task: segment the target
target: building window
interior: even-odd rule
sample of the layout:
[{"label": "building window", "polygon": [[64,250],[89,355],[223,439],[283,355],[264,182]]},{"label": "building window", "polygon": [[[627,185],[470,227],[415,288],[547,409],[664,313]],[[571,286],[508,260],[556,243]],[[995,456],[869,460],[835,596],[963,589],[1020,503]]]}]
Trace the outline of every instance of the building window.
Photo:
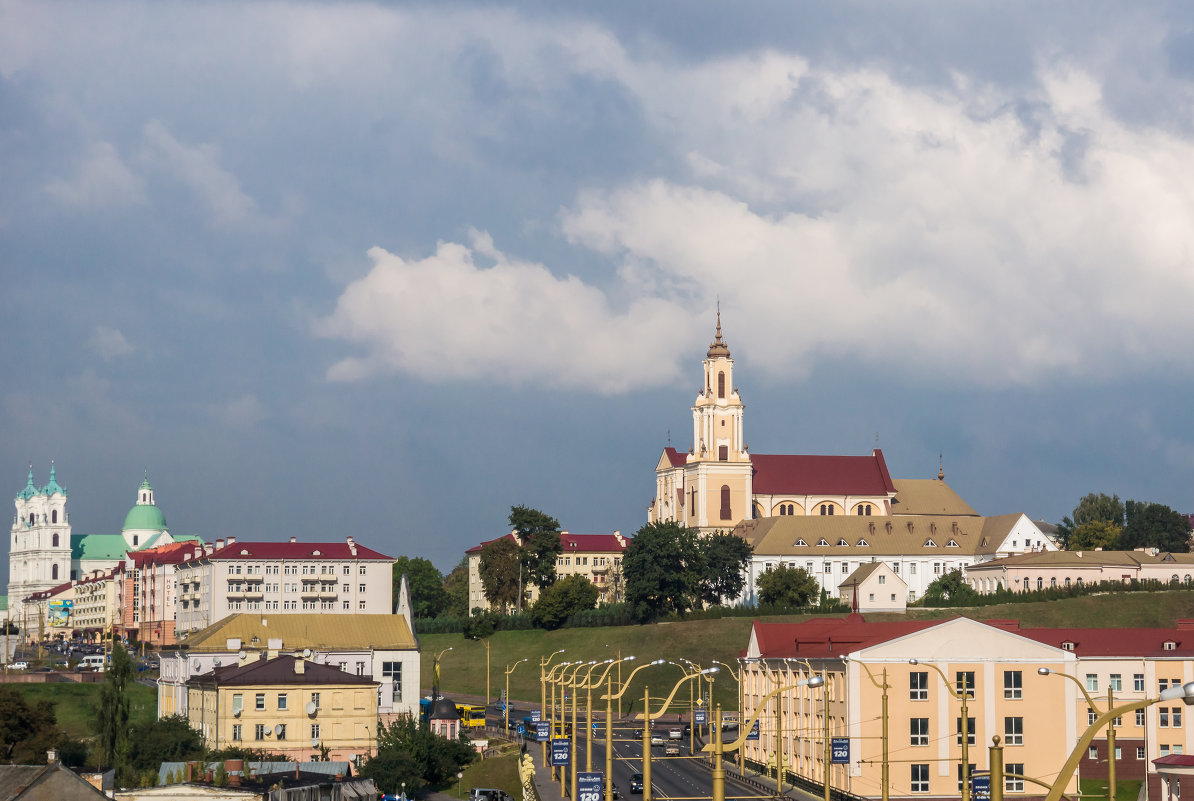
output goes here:
[{"label": "building window", "polygon": [[[957,775],[957,787],[959,792],[962,790],[963,782],[962,764],[959,764],[956,771]],[[974,776],[976,766],[973,762],[968,765],[969,769],[966,775],[970,777]]]},{"label": "building window", "polygon": [[286,693],[282,693],[278,695],[277,702],[277,708],[279,711],[288,710],[288,697]]},{"label": "building window", "polygon": [[359,565],[359,575],[366,575],[366,567],[365,565],[361,565],[360,567]]},{"label": "building window", "polygon": [[1145,754],[1145,746],[1136,746],[1136,760],[1144,760],[1146,755]]},{"label": "building window", "polygon": [[831,572],[832,567],[830,562],[824,562],[823,565],[823,572],[826,574],[832,573]]},{"label": "building window", "polygon": [[[55,532],[52,536],[52,547],[59,547],[59,534]],[[53,512],[54,518],[53,522],[57,523],[56,516],[56,510]]]},{"label": "building window", "polygon": [[314,704],[317,711],[320,707],[320,692],[312,692],[310,696],[310,702]]},{"label": "building window", "polygon": [[718,399],[725,399],[725,373],[719,370],[718,377]]},{"label": "building window", "polygon": [[928,700],[928,673],[923,671],[918,672],[914,671],[909,673],[910,687],[910,700]]},{"label": "building window", "polygon": [[718,455],[719,461],[728,461],[728,446],[724,445],[720,445],[718,451]]},{"label": "building window", "polygon": [[723,520],[728,520],[732,519],[731,506],[731,494],[729,485],[722,485],[720,494],[721,498],[720,518]]},{"label": "building window", "polygon": [[916,793],[929,793],[929,764],[912,764],[910,767],[911,772],[910,783],[911,792]]},{"label": "building window", "polygon": [[1174,707],[1171,709],[1172,721],[1172,727],[1177,728],[1182,726],[1182,707]]},{"label": "building window", "polygon": [[265,734],[266,724],[259,723],[255,725],[255,740],[261,741],[265,739]]},{"label": "building window", "polygon": [[1096,762],[1099,758],[1098,748],[1092,745],[1088,747],[1088,759]]},{"label": "building window", "polygon": [[59,567],[57,564],[53,564],[51,570],[51,578],[55,580],[58,579],[59,571]]},{"label": "building window", "polygon": [[[967,725],[966,729],[968,745],[974,745],[976,741],[975,735],[976,729],[976,719],[972,717],[967,717]],[[962,717],[957,717],[956,722],[957,742],[960,746],[962,742]]]},{"label": "building window", "polygon": [[1093,708],[1088,708],[1088,725],[1094,725],[1098,717],[1098,713]]},{"label": "building window", "polygon": [[881,584],[885,584],[885,575],[879,575],[878,578],[878,583]]},{"label": "building window", "polygon": [[1112,691],[1117,692],[1122,692],[1122,681],[1121,674],[1110,674],[1109,679],[1109,686]]},{"label": "building window", "polygon": [[1005,745],[1010,746],[1023,744],[1023,717],[1015,716],[1017,717],[1005,717]]},{"label": "building window", "polygon": [[402,694],[402,666],[401,662],[382,662],[382,673],[383,679],[390,681],[393,686],[393,696],[396,701],[400,699]]},{"label": "building window", "polygon": [[275,728],[276,739],[281,741],[286,739],[286,724],[278,724]]},{"label": "building window", "polygon": [[911,718],[910,721],[911,746],[927,746],[929,742],[928,738],[929,718]]},{"label": "building window", "polygon": [[359,593],[365,593],[366,591],[366,585],[364,584],[360,584],[359,587]]},{"label": "building window", "polygon": [[1089,673],[1085,675],[1085,684],[1087,692],[1098,692],[1098,679],[1097,674],[1091,674]]},{"label": "building window", "polygon": [[311,738],[313,740],[320,740],[320,724],[311,724],[310,728]]},{"label": "building window", "polygon": [[1133,679],[1133,689],[1137,692],[1143,692],[1145,689],[1145,681],[1144,674],[1134,674]]},{"label": "building window", "polygon": [[956,691],[960,696],[964,691],[967,698],[972,699],[975,697],[975,671],[958,671],[956,674]]},{"label": "building window", "polygon": [[1004,671],[1004,695],[1005,699],[1022,699],[1022,671],[1016,671]]},{"label": "building window", "polygon": [[1024,774],[1024,763],[1007,763],[1005,766],[1005,791],[1012,792],[1024,792],[1024,781],[1022,777]]},{"label": "building window", "polygon": [[265,710],[266,706],[265,697],[266,699],[265,693],[255,693],[255,710],[260,711]]},{"label": "building window", "polygon": [[1135,722],[1136,726],[1141,727],[1145,726],[1145,709],[1140,709],[1136,710],[1135,717]]},{"label": "building window", "polygon": [[1159,707],[1158,724],[1161,727],[1169,727],[1169,709],[1165,707]]},{"label": "building window", "polygon": [[242,724],[233,724],[232,729],[232,741],[242,741]]}]

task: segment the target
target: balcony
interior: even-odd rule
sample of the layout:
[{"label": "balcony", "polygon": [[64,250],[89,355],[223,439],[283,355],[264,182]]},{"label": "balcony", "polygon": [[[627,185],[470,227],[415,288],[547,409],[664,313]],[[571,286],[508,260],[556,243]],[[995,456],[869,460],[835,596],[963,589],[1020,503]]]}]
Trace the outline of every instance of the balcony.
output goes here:
[{"label": "balcony", "polygon": [[316,599],[320,597],[320,590],[316,587],[303,587],[300,591],[300,596],[304,599]]},{"label": "balcony", "polygon": [[[245,591],[238,589],[234,590],[230,590],[226,593],[228,599],[239,600],[245,598]],[[184,595],[182,599],[187,600],[189,596]]]},{"label": "balcony", "polygon": [[261,584],[248,585],[243,593],[246,598],[261,598],[263,595],[263,589]]},{"label": "balcony", "polygon": [[324,580],[320,576],[316,575],[307,575],[301,577],[301,580],[304,584],[309,583],[315,583],[317,584]]},{"label": "balcony", "polygon": [[336,600],[338,596],[337,592],[335,590],[331,590],[323,589],[318,593],[318,597],[322,600]]}]

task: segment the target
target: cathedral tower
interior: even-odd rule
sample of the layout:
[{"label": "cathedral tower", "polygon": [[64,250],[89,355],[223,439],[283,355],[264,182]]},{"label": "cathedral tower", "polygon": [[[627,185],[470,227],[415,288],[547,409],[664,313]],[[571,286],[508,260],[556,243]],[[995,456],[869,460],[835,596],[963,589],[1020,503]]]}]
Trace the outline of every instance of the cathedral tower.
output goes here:
[{"label": "cathedral tower", "polygon": [[56,482],[56,469],[52,464],[48,483],[40,489],[35,485],[32,466],[29,470],[26,487],[16,496],[14,503],[16,511],[10,537],[10,573],[8,589],[10,618],[19,622],[23,599],[34,593],[50,589],[71,580],[71,531],[65,507],[68,492]]}]

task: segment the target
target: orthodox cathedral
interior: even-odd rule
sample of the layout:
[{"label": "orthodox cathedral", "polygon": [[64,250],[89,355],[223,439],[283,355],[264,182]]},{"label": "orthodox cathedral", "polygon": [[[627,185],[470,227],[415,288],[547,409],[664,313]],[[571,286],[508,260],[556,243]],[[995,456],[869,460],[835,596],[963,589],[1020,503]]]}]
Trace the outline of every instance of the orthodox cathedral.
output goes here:
[{"label": "orthodox cathedral", "polygon": [[170,534],[164,515],[155,503],[153,489],[146,476],[138,489],[135,503],[128,513],[119,534],[73,534],[66,508],[67,490],[58,483],[55,468],[52,464],[47,484],[39,488],[35,483],[33,471],[30,466],[26,486],[15,498],[15,512],[10,541],[8,597],[10,618],[19,618],[22,599],[98,571],[107,571],[123,561],[127,553],[181,541],[196,540],[196,536],[175,536]]}]

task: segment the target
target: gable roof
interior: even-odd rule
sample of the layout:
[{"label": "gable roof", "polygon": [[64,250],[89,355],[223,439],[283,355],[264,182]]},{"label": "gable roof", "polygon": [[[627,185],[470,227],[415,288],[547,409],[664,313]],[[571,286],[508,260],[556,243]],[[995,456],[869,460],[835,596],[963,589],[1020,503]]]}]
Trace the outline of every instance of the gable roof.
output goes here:
[{"label": "gable roof", "polygon": [[[186,683],[213,686],[243,686],[338,685],[378,686],[377,682],[370,677],[351,674],[330,665],[321,664],[291,655],[281,655],[271,659],[262,659],[243,665],[236,664],[214,668],[208,672],[193,677]],[[301,661],[302,672],[296,669]]]},{"label": "gable roof", "polygon": [[679,467],[684,466],[687,462],[688,455],[680,452],[670,446],[664,448],[663,455],[659,463],[661,466],[665,458],[671,467]]},{"label": "gable roof", "polygon": [[882,572],[887,576],[894,578],[902,585],[906,587],[906,582],[884,562],[876,561],[862,564],[838,585],[839,589],[860,586],[877,572]]},{"label": "gable roof", "polygon": [[624,552],[629,542],[619,534],[573,534],[563,530],[560,535],[562,550],[564,554],[575,552]]},{"label": "gable roof", "polygon": [[895,515],[933,515],[978,516],[978,513],[941,479],[893,479],[896,495],[892,500],[891,513]]},{"label": "gable roof", "polygon": [[[944,557],[971,556],[982,553],[993,553],[1004,537],[987,535],[986,518],[964,516],[896,516],[820,515],[804,516],[796,515],[755,519],[742,522],[733,531],[752,545],[756,556],[835,556],[940,555]],[[958,542],[956,547],[946,547],[951,540]],[[851,545],[836,545],[843,538]],[[795,545],[802,538],[808,545]],[[822,538],[829,544],[817,545]],[[865,540],[867,545],[858,545],[859,540]]]},{"label": "gable roof", "polygon": [[755,494],[773,495],[800,494],[883,496],[896,491],[889,474],[881,450],[875,449],[870,456],[772,455],[752,454],[750,458],[754,468],[753,489]]},{"label": "gable roof", "polygon": [[227,644],[228,639],[237,639],[247,648],[255,636],[262,647],[267,646],[270,639],[281,639],[283,650],[301,650],[305,648],[320,650],[372,649],[377,650],[411,650],[419,647],[404,616],[395,614],[339,614],[293,613],[273,615],[264,618],[258,613],[237,613],[226,617],[208,627],[185,638],[183,642],[189,652],[226,653],[230,651]]},{"label": "gable roof", "polygon": [[793,657],[839,660],[841,656],[853,651],[897,638],[941,624],[941,620],[866,621],[862,615],[855,613],[842,618],[825,618],[799,623],[765,623],[755,620],[752,627],[751,644],[756,647],[762,659]]},{"label": "gable roof", "polygon": [[58,762],[46,765],[0,765],[0,801],[88,801],[108,798],[104,794],[81,777]]},{"label": "gable roof", "polygon": [[482,542],[477,545],[470,548],[465,551],[466,554],[479,553],[485,546],[503,539],[509,539],[517,545],[521,546],[521,540],[512,532],[496,538]]}]

